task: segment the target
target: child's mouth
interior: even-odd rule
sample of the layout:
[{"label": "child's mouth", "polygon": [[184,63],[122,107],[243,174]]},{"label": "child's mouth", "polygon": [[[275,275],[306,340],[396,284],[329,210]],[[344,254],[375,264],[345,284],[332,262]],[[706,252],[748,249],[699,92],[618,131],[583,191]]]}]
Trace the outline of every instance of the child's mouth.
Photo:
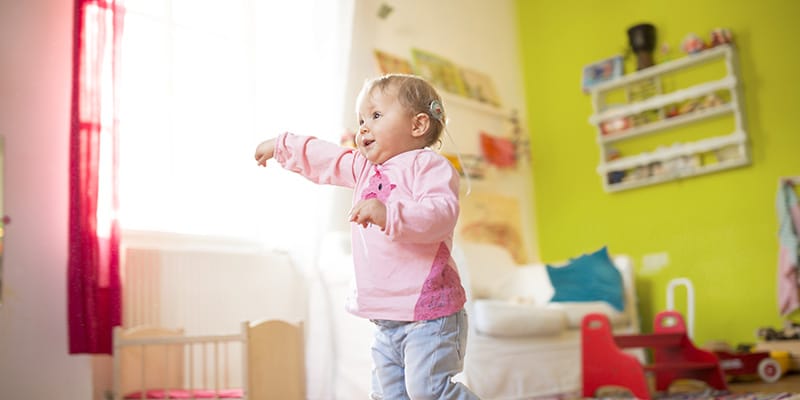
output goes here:
[{"label": "child's mouth", "polygon": [[368,147],[375,142],[373,141],[375,140],[364,139],[362,142],[363,147]]}]

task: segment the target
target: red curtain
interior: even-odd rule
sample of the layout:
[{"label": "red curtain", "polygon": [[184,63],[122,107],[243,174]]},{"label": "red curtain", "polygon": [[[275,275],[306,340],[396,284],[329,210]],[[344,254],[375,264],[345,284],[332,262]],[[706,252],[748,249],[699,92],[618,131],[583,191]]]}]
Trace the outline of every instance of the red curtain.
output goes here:
[{"label": "red curtain", "polygon": [[121,289],[119,271],[119,227],[116,220],[117,200],[116,174],[117,166],[117,106],[115,84],[116,80],[123,18],[123,10],[120,0],[76,0],[74,12],[72,97],[70,152],[70,192],[68,280],[69,353],[112,354],[112,328],[121,323]]}]

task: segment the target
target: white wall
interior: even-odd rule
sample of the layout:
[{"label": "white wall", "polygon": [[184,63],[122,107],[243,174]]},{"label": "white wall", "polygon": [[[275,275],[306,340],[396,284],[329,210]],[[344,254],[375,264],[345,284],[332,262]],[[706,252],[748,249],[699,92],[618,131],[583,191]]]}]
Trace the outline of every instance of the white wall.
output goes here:
[{"label": "white wall", "polygon": [[6,231],[4,262],[3,304],[0,308],[0,386],[3,398],[43,399],[48,398],[91,399],[91,362],[89,356],[68,356],[66,288],[68,201],[68,160],[72,25],[73,4],[69,0],[2,0],[0,5],[0,133],[5,139],[5,212],[13,219]]}]

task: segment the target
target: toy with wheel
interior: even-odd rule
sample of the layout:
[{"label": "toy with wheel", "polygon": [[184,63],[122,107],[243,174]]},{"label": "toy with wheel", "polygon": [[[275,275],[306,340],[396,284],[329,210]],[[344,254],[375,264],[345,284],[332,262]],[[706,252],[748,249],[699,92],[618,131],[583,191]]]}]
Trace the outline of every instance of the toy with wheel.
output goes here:
[{"label": "toy with wheel", "polygon": [[772,358],[769,352],[740,352],[714,351],[713,353],[720,359],[720,366],[725,374],[733,377],[757,375],[763,381],[769,383],[777,381],[786,371],[776,359]]}]

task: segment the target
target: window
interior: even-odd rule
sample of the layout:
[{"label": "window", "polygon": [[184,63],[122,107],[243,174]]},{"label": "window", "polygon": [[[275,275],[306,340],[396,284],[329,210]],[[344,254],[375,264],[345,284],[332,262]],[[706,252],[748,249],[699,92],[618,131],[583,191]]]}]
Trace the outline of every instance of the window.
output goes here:
[{"label": "window", "polygon": [[237,237],[261,240],[280,247],[301,237],[328,210],[319,193],[329,193],[278,167],[258,168],[252,156],[258,143],[287,130],[336,141],[342,131],[343,121],[343,102],[345,23],[347,8],[340,3],[321,0],[279,2],[248,0],[128,0],[123,38],[120,86],[120,151],[119,174],[120,218],[123,229]]}]

